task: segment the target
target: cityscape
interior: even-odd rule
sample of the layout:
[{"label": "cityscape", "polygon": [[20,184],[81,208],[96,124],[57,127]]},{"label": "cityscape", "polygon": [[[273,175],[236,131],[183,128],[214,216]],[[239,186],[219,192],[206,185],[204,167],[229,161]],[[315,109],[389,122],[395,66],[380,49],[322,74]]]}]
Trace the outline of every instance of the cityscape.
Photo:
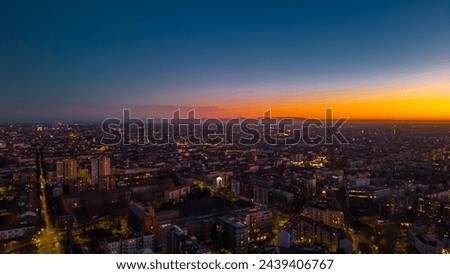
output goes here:
[{"label": "cityscape", "polygon": [[353,1],[152,1],[75,1],[27,1],[3,3],[0,12],[0,254],[450,254],[450,12],[450,0]]},{"label": "cityscape", "polygon": [[[96,124],[19,124],[3,125],[0,129],[1,218],[0,235],[2,253],[184,253],[188,254],[223,253],[448,253],[450,249],[450,193],[449,189],[450,127],[448,122],[347,122],[340,131],[351,139],[350,144],[310,145],[243,145],[236,142],[231,145],[206,143],[192,144],[181,140],[167,145],[139,144],[137,134],[128,145],[105,146],[101,142],[104,133]],[[139,128],[130,124],[130,129],[136,134]],[[282,138],[279,133],[274,133],[274,138]]]}]

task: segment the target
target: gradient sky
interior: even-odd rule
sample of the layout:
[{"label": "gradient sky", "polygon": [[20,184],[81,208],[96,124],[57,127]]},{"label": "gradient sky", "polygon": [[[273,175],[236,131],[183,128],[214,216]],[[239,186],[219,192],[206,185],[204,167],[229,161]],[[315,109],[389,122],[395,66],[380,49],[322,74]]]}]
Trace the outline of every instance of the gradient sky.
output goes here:
[{"label": "gradient sky", "polygon": [[275,116],[323,117],[326,108],[334,108],[336,116],[346,116],[352,119],[450,119],[450,0],[421,1],[196,1],[2,1],[0,12],[0,121],[95,121],[111,116],[120,116],[123,107],[129,107],[138,117],[167,116],[176,108],[186,110],[195,107],[198,116],[209,117],[260,116],[269,108]]}]

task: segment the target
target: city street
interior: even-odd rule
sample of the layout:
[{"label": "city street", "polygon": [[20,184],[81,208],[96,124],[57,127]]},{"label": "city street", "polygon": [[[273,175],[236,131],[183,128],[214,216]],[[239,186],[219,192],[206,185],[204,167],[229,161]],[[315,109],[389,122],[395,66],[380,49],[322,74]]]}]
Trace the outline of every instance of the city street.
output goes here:
[{"label": "city street", "polygon": [[47,204],[47,195],[44,188],[46,181],[42,176],[40,179],[41,193],[39,201],[41,208],[41,212],[42,222],[41,229],[37,233],[36,237],[33,237],[33,241],[37,247],[38,253],[41,254],[62,254],[63,252],[62,246],[60,242],[61,239],[59,230],[57,226],[53,223],[51,221],[49,214],[49,210]]}]

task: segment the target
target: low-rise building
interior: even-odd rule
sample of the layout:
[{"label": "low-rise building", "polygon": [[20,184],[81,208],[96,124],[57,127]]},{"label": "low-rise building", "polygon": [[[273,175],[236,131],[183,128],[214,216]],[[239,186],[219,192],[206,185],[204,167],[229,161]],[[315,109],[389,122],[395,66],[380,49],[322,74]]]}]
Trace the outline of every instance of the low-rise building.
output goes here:
[{"label": "low-rise building", "polygon": [[134,234],[123,237],[109,237],[104,240],[104,254],[125,254],[142,253],[144,249],[149,249],[154,251],[154,235],[150,233],[143,233],[139,234]]}]

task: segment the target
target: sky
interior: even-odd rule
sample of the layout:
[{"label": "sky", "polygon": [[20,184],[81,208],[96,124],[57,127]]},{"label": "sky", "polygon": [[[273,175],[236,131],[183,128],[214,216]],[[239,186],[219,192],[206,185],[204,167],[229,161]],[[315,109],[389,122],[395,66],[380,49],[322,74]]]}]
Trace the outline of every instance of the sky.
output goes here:
[{"label": "sky", "polygon": [[195,108],[197,117],[259,117],[270,108],[273,116],[311,117],[323,118],[326,108],[332,108],[335,116],[357,119],[391,119],[450,120],[450,0],[422,1],[264,1],[116,1],[105,1],[4,1],[0,10],[0,122],[83,121],[98,121],[112,116],[120,117],[124,108],[130,108],[133,114],[140,117],[169,117],[176,108],[185,111]]}]

